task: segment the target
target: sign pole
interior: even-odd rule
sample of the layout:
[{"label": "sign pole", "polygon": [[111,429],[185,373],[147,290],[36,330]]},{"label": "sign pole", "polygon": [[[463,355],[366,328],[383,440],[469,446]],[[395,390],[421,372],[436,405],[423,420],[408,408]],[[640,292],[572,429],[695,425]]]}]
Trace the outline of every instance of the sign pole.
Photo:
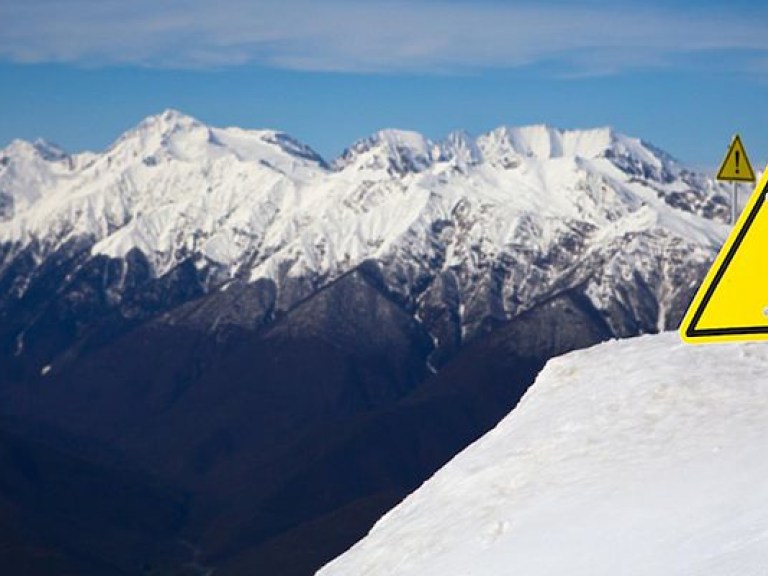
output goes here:
[{"label": "sign pole", "polygon": [[737,182],[733,180],[732,185],[732,204],[731,225],[735,225],[737,218],[737,208],[738,204],[737,197]]}]

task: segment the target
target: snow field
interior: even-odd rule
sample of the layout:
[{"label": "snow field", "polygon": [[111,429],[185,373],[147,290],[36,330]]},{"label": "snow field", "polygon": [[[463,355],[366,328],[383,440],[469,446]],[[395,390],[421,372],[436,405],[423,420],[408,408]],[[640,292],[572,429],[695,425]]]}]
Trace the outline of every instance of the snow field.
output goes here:
[{"label": "snow field", "polygon": [[465,450],[386,516],[357,545],[318,573],[323,576],[397,576],[602,575],[681,575],[764,574],[768,563],[768,417],[768,346],[759,343],[694,346],[683,345],[675,332],[621,341],[613,341],[550,361],[518,407],[490,433]]}]

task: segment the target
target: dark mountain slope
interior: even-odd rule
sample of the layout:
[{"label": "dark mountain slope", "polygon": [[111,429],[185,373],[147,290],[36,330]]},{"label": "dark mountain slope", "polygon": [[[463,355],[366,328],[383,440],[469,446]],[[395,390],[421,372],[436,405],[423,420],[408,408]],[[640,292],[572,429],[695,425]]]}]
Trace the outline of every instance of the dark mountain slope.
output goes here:
[{"label": "dark mountain slope", "polygon": [[[193,301],[120,336],[114,343],[86,350],[78,362],[64,362],[29,385],[7,388],[3,401],[6,411],[29,422],[37,422],[121,453],[135,469],[158,475],[165,481],[190,494],[190,514],[179,536],[199,543],[206,562],[218,566],[222,574],[245,572],[252,561],[280,574],[307,574],[354,542],[386,508],[407,494],[459,450],[493,426],[515,404],[547,357],[593,343],[612,335],[587,300],[569,292],[548,301],[464,348],[434,376],[425,368],[433,344],[419,323],[394,302],[364,268],[343,276],[268,325],[246,319],[265,317],[264,292],[246,284],[232,286],[225,292]],[[275,554],[292,543],[303,554]],[[239,323],[226,316],[239,301]],[[333,527],[343,518],[344,528]]]},{"label": "dark mountain slope", "polygon": [[84,576],[102,576],[139,574],[153,563],[171,570],[180,570],[189,559],[189,553],[178,541],[178,531],[184,522],[186,503],[182,495],[166,488],[146,476],[96,460],[67,452],[37,440],[31,440],[19,431],[9,431],[10,426],[4,420],[0,425],[0,560],[4,573],[37,576],[68,574]]}]

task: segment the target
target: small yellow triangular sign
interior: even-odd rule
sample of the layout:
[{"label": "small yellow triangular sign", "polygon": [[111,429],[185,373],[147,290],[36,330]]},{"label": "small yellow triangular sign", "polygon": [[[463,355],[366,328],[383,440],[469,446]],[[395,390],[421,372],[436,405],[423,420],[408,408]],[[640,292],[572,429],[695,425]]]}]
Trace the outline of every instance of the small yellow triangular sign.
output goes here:
[{"label": "small yellow triangular sign", "polygon": [[684,317],[679,330],[683,340],[689,343],[738,340],[768,340],[768,169],[767,167],[761,179],[692,301]]},{"label": "small yellow triangular sign", "polygon": [[755,182],[755,176],[749,160],[738,133],[734,138],[716,176],[717,180],[732,181],[740,181]]}]

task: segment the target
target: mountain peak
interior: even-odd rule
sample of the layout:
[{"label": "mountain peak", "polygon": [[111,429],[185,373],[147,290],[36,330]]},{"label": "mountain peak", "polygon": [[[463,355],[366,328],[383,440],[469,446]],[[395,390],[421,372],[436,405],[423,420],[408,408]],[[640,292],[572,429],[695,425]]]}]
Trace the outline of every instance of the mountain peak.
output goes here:
[{"label": "mountain peak", "polygon": [[[327,163],[317,152],[308,145],[298,140],[285,132],[270,130],[257,131],[259,132],[263,141],[278,147],[283,151],[292,156],[300,159],[307,160],[327,169]],[[257,132],[251,131],[251,135]]]},{"label": "mountain peak", "polygon": [[389,128],[377,131],[373,136],[376,141],[381,143],[385,143],[389,145],[396,145],[405,146],[413,148],[418,148],[426,146],[431,143],[425,136],[418,132],[409,130]]},{"label": "mountain peak", "polygon": [[611,127],[605,127],[583,130],[563,130],[542,124],[518,127],[502,126],[479,138],[478,143],[483,151],[493,155],[503,152],[541,159],[548,159],[568,156],[590,158],[602,156],[605,151],[611,147],[617,136]]},{"label": "mountain peak", "polygon": [[418,132],[398,129],[383,129],[368,137],[360,140],[344,151],[334,164],[337,169],[346,169],[354,165],[357,170],[385,171],[389,174],[402,174],[420,172],[431,166],[439,153],[437,146],[423,135]]},{"label": "mountain peak", "polygon": [[67,158],[68,154],[56,144],[47,141],[41,138],[38,138],[31,142],[20,139],[16,139],[10,142],[8,146],[0,151],[0,156],[7,157],[37,157],[46,161],[58,161]]},{"label": "mountain peak", "polygon": [[68,153],[56,144],[41,138],[38,138],[33,141],[32,145],[34,148],[43,159],[50,161],[56,161],[64,159],[68,157]]},{"label": "mountain peak", "polygon": [[119,154],[122,150],[132,156],[153,154],[162,149],[167,150],[174,141],[178,141],[180,134],[185,139],[193,133],[205,139],[209,128],[196,119],[172,109],[167,109],[159,114],[146,117],[133,128],[126,131],[115,141],[108,151],[113,154]]},{"label": "mountain peak", "polygon": [[139,125],[154,126],[164,128],[178,126],[187,126],[202,125],[200,121],[193,117],[171,108],[168,108],[158,114],[149,116],[142,121]]},{"label": "mountain peak", "polygon": [[173,109],[167,109],[158,114],[149,116],[144,119],[134,128],[126,132],[123,136],[129,138],[135,135],[147,135],[151,134],[168,135],[180,132],[189,132],[198,129],[205,129],[208,127],[195,118]]},{"label": "mountain peak", "polygon": [[459,130],[450,133],[445,140],[440,143],[441,153],[441,159],[452,161],[460,166],[468,166],[477,164],[482,161],[482,155],[477,145],[476,140],[467,132],[463,130]]},{"label": "mountain peak", "polygon": [[326,163],[313,149],[287,134],[279,131],[266,129],[252,130],[237,127],[221,128],[210,126],[193,117],[172,109],[167,109],[160,113],[146,118],[134,128],[124,133],[110,148],[109,152],[129,158],[142,158],[148,166],[153,166],[163,158],[195,162],[204,162],[224,156],[229,156],[241,161],[256,162],[272,166],[295,162],[306,162],[326,169]]}]

